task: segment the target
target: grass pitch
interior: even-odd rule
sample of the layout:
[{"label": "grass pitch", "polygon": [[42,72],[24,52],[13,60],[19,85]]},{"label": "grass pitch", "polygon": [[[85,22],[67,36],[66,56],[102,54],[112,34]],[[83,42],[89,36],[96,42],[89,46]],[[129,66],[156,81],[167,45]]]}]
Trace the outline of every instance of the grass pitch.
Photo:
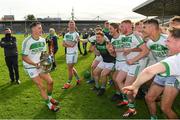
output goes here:
[{"label": "grass pitch", "polygon": [[[17,38],[18,47],[19,55],[19,65],[20,79],[22,83],[19,85],[14,84],[12,85],[8,82],[10,81],[7,68],[5,64],[3,49],[0,47],[0,119],[60,119],[122,119],[122,113],[128,109],[125,107],[121,108],[117,108],[115,103],[110,101],[110,99],[113,94],[114,89],[110,86],[107,86],[107,90],[104,96],[98,97],[91,89],[93,85],[86,84],[86,80],[83,79],[83,73],[90,68],[91,63],[95,55],[90,53],[89,52],[87,56],[83,56],[79,55],[78,63],[76,65],[77,70],[80,77],[81,75],[82,83],[79,87],[75,86],[75,80],[73,79],[72,85],[74,86],[67,90],[61,89],[63,85],[67,80],[67,69],[65,61],[64,48],[61,44],[62,38],[59,41],[59,50],[57,54],[56,60],[58,65],[56,71],[52,72],[51,75],[54,81],[54,88],[53,97],[60,101],[61,111],[55,113],[48,110],[44,103],[43,99],[42,99],[38,90],[24,71],[22,64],[21,55],[20,56],[21,50],[21,46],[24,36],[22,35],[15,35]],[[145,100],[137,100],[136,103],[138,114],[131,118],[137,119],[141,118],[142,119],[148,119],[149,115],[148,110],[144,101]],[[180,97],[178,96],[174,104],[176,112],[180,115]],[[158,106],[158,113],[160,119],[165,117],[162,113]],[[1,39],[3,35],[0,35]]]}]

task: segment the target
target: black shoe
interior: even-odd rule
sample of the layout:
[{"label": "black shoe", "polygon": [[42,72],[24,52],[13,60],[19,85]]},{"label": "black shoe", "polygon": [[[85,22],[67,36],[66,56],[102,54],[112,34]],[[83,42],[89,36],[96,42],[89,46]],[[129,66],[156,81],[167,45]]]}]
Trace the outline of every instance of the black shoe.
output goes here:
[{"label": "black shoe", "polygon": [[118,94],[114,94],[111,99],[111,101],[115,101],[122,100],[122,95],[120,94],[121,95]]},{"label": "black shoe", "polygon": [[105,92],[105,88],[100,88],[97,94],[97,96],[102,96]]},{"label": "black shoe", "polygon": [[14,80],[11,80],[10,83],[13,84],[14,82]]},{"label": "black shoe", "polygon": [[88,53],[84,53],[83,56],[86,56],[87,54]]},{"label": "black shoe", "polygon": [[95,85],[92,89],[92,90],[97,92],[99,89],[99,87],[98,89]]},{"label": "black shoe", "polygon": [[16,84],[20,84],[21,82],[22,81],[18,80],[17,79]]}]

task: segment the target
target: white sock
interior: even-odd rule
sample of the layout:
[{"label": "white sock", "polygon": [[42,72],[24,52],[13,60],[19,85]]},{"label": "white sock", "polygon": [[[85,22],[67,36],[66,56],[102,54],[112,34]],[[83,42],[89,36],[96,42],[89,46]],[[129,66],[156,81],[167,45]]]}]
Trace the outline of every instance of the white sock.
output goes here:
[{"label": "white sock", "polygon": [[48,96],[48,99],[51,100],[52,98],[52,96]]},{"label": "white sock", "polygon": [[50,101],[47,105],[50,110],[53,105]]}]

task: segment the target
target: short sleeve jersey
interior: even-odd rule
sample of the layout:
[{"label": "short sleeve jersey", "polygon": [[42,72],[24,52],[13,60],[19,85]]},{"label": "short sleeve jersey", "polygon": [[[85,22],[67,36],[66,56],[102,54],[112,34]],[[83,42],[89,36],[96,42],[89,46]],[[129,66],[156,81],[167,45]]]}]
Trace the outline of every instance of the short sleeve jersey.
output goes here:
[{"label": "short sleeve jersey", "polygon": [[[137,48],[143,44],[144,42],[141,37],[134,34],[131,34],[126,36],[122,39],[123,43],[123,47],[125,48],[129,48],[134,49],[132,48]],[[132,52],[126,56],[127,61],[128,59],[132,59],[133,58],[139,54],[139,52]]]},{"label": "short sleeve jersey", "polygon": [[[122,35],[118,35],[120,36],[117,38],[112,38],[111,41],[112,44],[115,49],[123,49],[123,44],[122,39],[126,36]],[[116,61],[120,61],[118,62],[125,61],[126,60],[123,54],[123,52],[117,52],[116,55]]]},{"label": "short sleeve jersey", "polygon": [[180,53],[175,55],[174,55],[163,60],[161,62],[165,67],[166,68],[166,72],[160,75],[165,76],[175,76],[180,83]]},{"label": "short sleeve jersey", "polygon": [[146,46],[147,44],[147,46],[150,50],[151,51],[154,58],[157,62],[158,62],[166,58],[167,57],[168,49],[166,45],[167,37],[168,36],[164,34],[160,34],[160,36],[158,40],[156,41],[155,42],[150,39],[148,40]]},{"label": "short sleeve jersey", "polygon": [[[40,61],[40,57],[42,52],[45,51],[46,51],[46,42],[44,38],[40,37],[39,40],[35,40],[31,37],[33,36],[30,36],[24,40],[22,44],[22,55],[28,56],[31,60],[32,61],[35,63],[41,62]],[[23,60],[23,64],[26,69],[34,67],[34,66],[29,64],[24,61]]]},{"label": "short sleeve jersey", "polygon": [[[76,32],[71,32],[73,33],[69,32],[65,34],[63,41],[67,41],[78,42],[79,34]],[[67,49],[67,54],[73,54],[78,52],[78,44],[74,45],[76,46],[70,48],[69,46]]]}]

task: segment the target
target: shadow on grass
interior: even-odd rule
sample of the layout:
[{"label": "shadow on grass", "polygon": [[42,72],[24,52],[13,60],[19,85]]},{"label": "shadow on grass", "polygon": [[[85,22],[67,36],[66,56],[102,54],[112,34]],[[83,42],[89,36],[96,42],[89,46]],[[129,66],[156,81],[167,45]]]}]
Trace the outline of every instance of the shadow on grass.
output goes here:
[{"label": "shadow on grass", "polygon": [[[42,109],[39,109],[41,110],[37,113],[39,114],[37,114],[32,118],[35,119],[56,119],[57,117],[56,113],[57,115],[57,113],[49,110],[47,107],[47,106],[44,105]],[[58,112],[59,112],[59,111],[58,110]]]},{"label": "shadow on grass", "polygon": [[78,90],[78,87],[82,86],[80,85],[76,86],[78,85],[74,86],[73,87],[68,89],[64,89],[62,93],[60,94],[58,99],[61,101],[63,101],[65,97],[73,92]]},{"label": "shadow on grass", "polygon": [[3,90],[7,89],[8,88],[14,84],[8,83],[6,83],[0,86],[0,91]]},{"label": "shadow on grass", "polygon": [[0,103],[2,103],[4,101],[8,101],[8,99],[10,99],[16,96],[25,91],[25,90],[30,88],[31,86],[32,88],[32,81],[28,80],[24,82],[19,85],[15,84],[9,84],[11,83],[5,84],[3,84],[5,85],[1,87],[0,92],[1,94],[0,99]]}]

